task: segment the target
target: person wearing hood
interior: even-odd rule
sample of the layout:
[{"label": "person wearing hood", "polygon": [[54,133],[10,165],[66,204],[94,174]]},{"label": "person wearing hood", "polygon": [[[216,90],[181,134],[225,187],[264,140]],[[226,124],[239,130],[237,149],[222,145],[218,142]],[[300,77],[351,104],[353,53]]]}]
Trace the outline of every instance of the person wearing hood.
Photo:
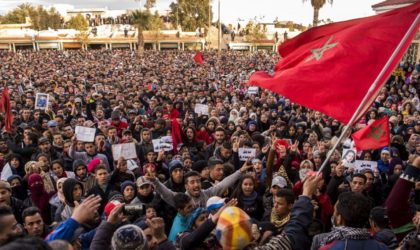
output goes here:
[{"label": "person wearing hood", "polygon": [[61,220],[61,214],[66,204],[64,195],[63,190],[63,182],[69,178],[59,178],[56,183],[57,193],[54,194],[49,200],[49,202],[51,206],[51,213],[54,217],[53,216],[52,221],[56,222],[60,222]]},{"label": "person wearing hood", "polygon": [[383,243],[391,249],[394,249],[398,247],[398,242],[395,234],[390,227],[390,221],[386,209],[382,207],[378,206],[371,209],[369,219],[369,223],[375,240]]},{"label": "person wearing hood", "polygon": [[24,176],[24,170],[20,156],[16,154],[12,154],[8,157],[7,162],[4,166],[1,172],[1,180],[2,180],[6,181],[10,176],[15,175]]},{"label": "person wearing hood", "polygon": [[44,188],[44,183],[42,177],[38,174],[34,173],[29,176],[28,180],[28,184],[30,191],[30,200],[33,206],[35,206],[39,208],[40,209],[43,220],[46,224],[50,224],[51,222],[51,207],[49,203],[49,200],[53,193],[47,193]]},{"label": "person wearing hood", "polygon": [[24,201],[28,196],[28,192],[27,188],[23,185],[23,178],[18,175],[11,175],[7,180],[7,181],[10,185],[12,190],[12,196],[22,201]]},{"label": "person wearing hood", "polygon": [[92,174],[88,172],[88,168],[86,164],[83,160],[77,160],[73,162],[73,170],[75,177],[75,179],[83,184],[85,192],[91,189],[96,183],[95,184],[95,179],[93,175]]},{"label": "person wearing hood", "polygon": [[66,204],[61,214],[61,218],[62,220],[66,220],[71,217],[76,205],[75,202],[76,201],[80,203],[82,200],[84,192],[84,189],[82,183],[81,183],[75,179],[69,178],[64,181],[63,184],[62,190]]}]

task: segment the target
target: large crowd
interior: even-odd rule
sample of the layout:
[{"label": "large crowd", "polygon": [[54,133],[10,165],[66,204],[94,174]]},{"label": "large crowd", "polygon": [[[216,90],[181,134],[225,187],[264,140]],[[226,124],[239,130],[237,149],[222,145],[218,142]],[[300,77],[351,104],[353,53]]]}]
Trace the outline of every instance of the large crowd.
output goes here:
[{"label": "large crowd", "polygon": [[[343,124],[316,111],[309,110],[279,95],[262,89],[252,92],[248,89],[247,81],[253,72],[259,70],[272,72],[280,57],[273,52],[203,52],[204,62],[201,66],[194,61],[194,52],[172,51],[147,51],[141,56],[129,50],[45,51],[0,52],[0,86],[9,90],[11,111],[14,117],[11,131],[5,127],[6,114],[1,113],[0,162],[0,249],[163,249],[397,249],[420,249],[420,109],[418,75],[420,64],[405,62],[398,66],[363,119],[354,126],[353,132],[384,116],[389,116],[391,144],[383,148],[358,152],[354,159],[342,159],[343,152],[355,146],[349,135],[328,160],[326,154],[342,133]],[[374,161],[377,167],[361,169],[350,163],[354,160]],[[316,172],[325,160],[328,164],[320,173]],[[169,143],[162,143],[163,138],[170,138]]]}]

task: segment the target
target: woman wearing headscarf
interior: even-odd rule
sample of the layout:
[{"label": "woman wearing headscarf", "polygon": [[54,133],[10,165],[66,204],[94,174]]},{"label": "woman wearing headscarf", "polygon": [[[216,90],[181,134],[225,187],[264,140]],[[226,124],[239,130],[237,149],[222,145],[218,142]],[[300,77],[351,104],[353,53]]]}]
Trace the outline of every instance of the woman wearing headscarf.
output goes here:
[{"label": "woman wearing headscarf", "polygon": [[32,205],[38,207],[41,211],[41,215],[45,224],[50,224],[51,222],[51,207],[48,201],[50,201],[49,200],[53,193],[47,193],[44,188],[44,182],[42,178],[39,174],[34,173],[29,176],[28,181],[29,188],[31,193],[30,194],[30,198]]},{"label": "woman wearing headscarf", "polygon": [[69,178],[59,178],[56,183],[57,193],[50,198],[49,202],[51,206],[51,212],[53,217],[53,221],[58,222],[62,221],[61,220],[61,213],[66,205],[63,190],[63,182]]}]

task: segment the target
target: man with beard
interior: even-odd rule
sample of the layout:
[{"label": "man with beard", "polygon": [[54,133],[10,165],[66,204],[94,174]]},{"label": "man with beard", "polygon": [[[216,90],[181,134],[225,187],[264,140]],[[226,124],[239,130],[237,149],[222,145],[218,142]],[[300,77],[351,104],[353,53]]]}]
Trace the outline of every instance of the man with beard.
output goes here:
[{"label": "man with beard", "polygon": [[223,128],[219,127],[217,128],[216,129],[214,135],[214,142],[210,145],[208,147],[207,152],[206,159],[208,159],[213,156],[216,150],[217,149],[222,146],[222,145],[225,140],[225,132]]},{"label": "man with beard", "polygon": [[4,205],[0,205],[0,246],[2,246],[6,244],[23,235],[23,231],[21,227],[16,220],[12,210],[13,209],[8,206]]}]

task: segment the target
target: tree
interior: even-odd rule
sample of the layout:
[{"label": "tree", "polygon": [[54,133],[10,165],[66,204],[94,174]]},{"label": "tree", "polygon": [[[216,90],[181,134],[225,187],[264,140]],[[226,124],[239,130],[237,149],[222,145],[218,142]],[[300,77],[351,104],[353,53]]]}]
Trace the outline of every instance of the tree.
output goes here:
[{"label": "tree", "polygon": [[150,28],[151,20],[153,19],[153,15],[150,10],[154,5],[156,2],[156,0],[147,0],[144,6],[146,10],[141,10],[141,9],[133,11],[131,14],[132,19],[134,24],[137,28],[138,32],[138,52],[140,56],[143,54],[144,50],[144,38],[143,31],[148,29]]},{"label": "tree", "polygon": [[149,26],[149,29],[152,33],[153,38],[155,41],[155,43],[158,43],[160,37],[162,26],[163,28],[163,23],[157,11],[156,11],[154,15],[152,16],[148,26]]},{"label": "tree", "polygon": [[71,17],[69,21],[66,23],[66,27],[70,29],[74,29],[80,31],[86,31],[88,28],[88,23],[86,19],[80,13],[75,16]]},{"label": "tree", "polygon": [[170,21],[176,28],[179,24],[183,30],[188,31],[195,31],[199,28],[207,27],[208,30],[211,27],[208,27],[209,17],[211,21],[212,13],[209,3],[209,0],[179,0],[170,4]]},{"label": "tree", "polygon": [[[313,15],[313,27],[316,27],[319,23],[319,13],[320,9],[324,6],[327,1],[331,4],[333,3],[333,0],[310,0],[311,2],[311,4],[314,10]],[[305,2],[309,0],[303,0]]]},{"label": "tree", "polygon": [[266,29],[263,24],[261,24],[255,17],[254,19],[249,21],[244,30],[245,34],[245,40],[254,44],[266,38],[266,33],[267,33]]},{"label": "tree", "polygon": [[26,17],[29,17],[32,25],[32,28],[36,30],[45,30],[49,28],[56,29],[61,28],[63,24],[63,19],[61,15],[57,11],[55,8],[51,8],[47,11],[41,4],[35,8],[30,4],[26,3],[18,6],[14,9],[8,12],[5,16],[0,19],[1,23],[9,24],[16,23],[26,23]]}]

